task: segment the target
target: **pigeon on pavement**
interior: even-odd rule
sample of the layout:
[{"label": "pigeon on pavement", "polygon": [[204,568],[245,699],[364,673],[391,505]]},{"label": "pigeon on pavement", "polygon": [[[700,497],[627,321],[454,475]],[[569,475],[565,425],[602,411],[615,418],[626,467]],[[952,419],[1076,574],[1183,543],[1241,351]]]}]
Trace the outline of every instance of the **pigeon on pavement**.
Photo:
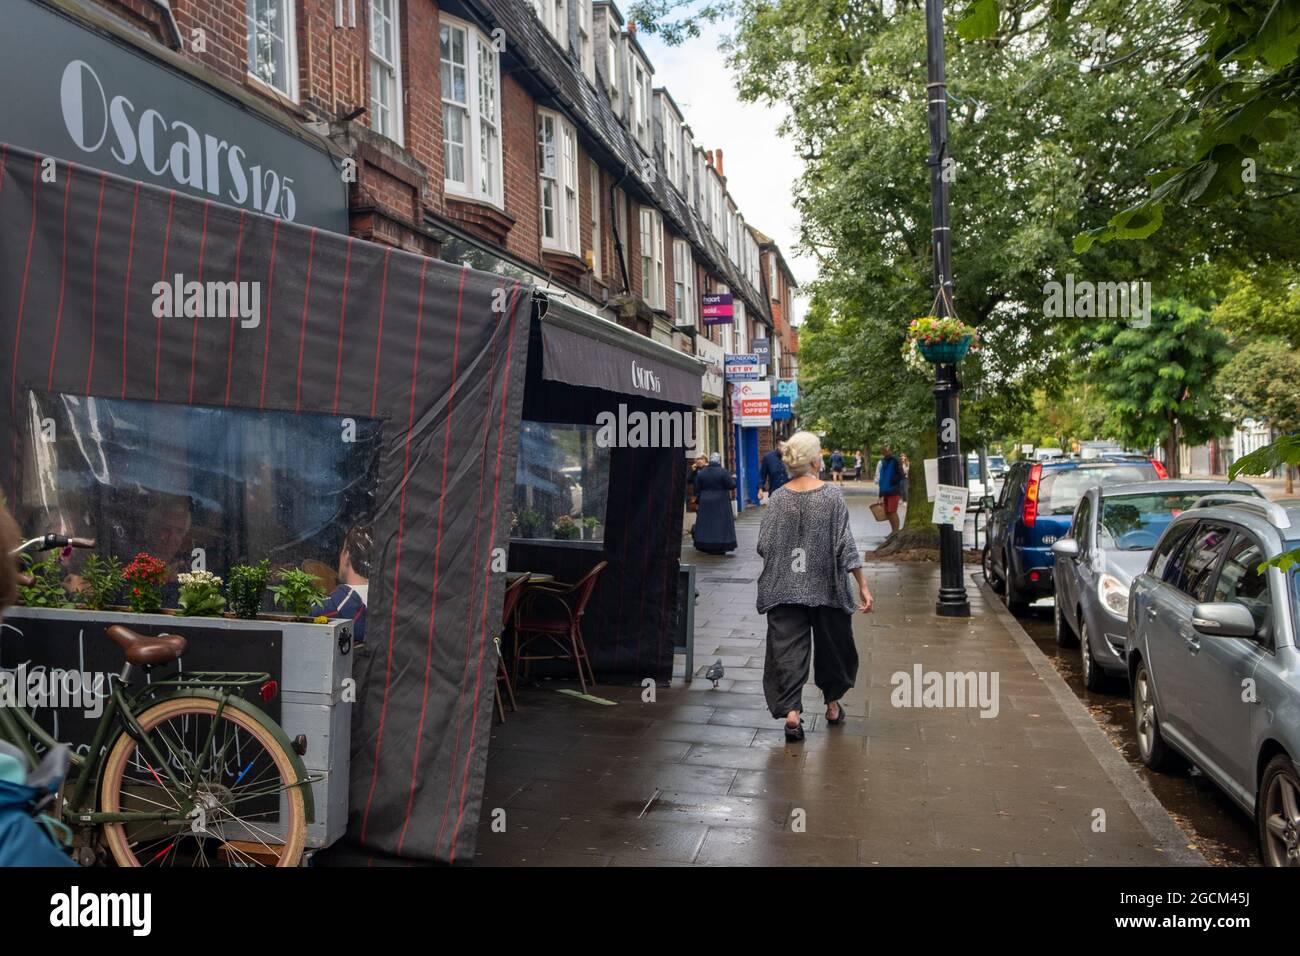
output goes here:
[{"label": "pigeon on pavement", "polygon": [[714,690],[718,687],[718,682],[726,674],[720,658],[714,664],[709,667],[704,676],[712,682]]}]

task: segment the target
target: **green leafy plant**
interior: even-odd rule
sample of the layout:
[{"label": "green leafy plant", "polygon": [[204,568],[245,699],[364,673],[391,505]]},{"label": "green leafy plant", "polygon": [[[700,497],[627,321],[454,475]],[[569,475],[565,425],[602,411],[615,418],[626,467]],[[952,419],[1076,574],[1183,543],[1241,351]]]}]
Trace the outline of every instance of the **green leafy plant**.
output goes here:
[{"label": "green leafy plant", "polygon": [[554,521],[552,526],[554,537],[560,540],[569,540],[576,539],[580,533],[580,528],[570,515],[561,515]]},{"label": "green leafy plant", "polygon": [[600,520],[594,516],[585,516],[581,522],[586,531],[590,534],[594,533],[600,524]]},{"label": "green leafy plant", "polygon": [[48,558],[42,561],[31,563],[25,572],[33,579],[31,584],[18,587],[21,603],[28,607],[64,608],[72,605],[62,584],[63,568],[55,558]]},{"label": "green leafy plant", "polygon": [[545,523],[544,517],[537,511],[531,508],[523,508],[516,516],[519,538],[536,538],[540,536]]},{"label": "green leafy plant", "polygon": [[201,570],[190,573],[183,573],[177,576],[180,587],[179,606],[182,616],[220,616],[227,602],[221,593],[222,579],[210,571]]},{"label": "green leafy plant", "polygon": [[235,565],[229,569],[226,590],[229,606],[236,617],[243,619],[255,619],[262,609],[263,596],[271,577],[270,563],[267,558],[254,565]]},{"label": "green leafy plant", "polygon": [[313,575],[300,569],[287,569],[277,572],[277,578],[281,583],[270,587],[275,604],[284,607],[296,617],[305,617],[313,606],[321,604],[328,596]]},{"label": "green leafy plant", "polygon": [[103,610],[114,603],[123,585],[123,574],[120,562],[114,555],[102,560],[97,554],[91,554],[86,560],[81,572],[84,585],[77,593],[87,608],[94,610]]},{"label": "green leafy plant", "polygon": [[168,577],[168,568],[160,559],[140,551],[121,573],[127,586],[127,602],[130,609],[137,613],[156,613],[162,608],[162,588]]}]

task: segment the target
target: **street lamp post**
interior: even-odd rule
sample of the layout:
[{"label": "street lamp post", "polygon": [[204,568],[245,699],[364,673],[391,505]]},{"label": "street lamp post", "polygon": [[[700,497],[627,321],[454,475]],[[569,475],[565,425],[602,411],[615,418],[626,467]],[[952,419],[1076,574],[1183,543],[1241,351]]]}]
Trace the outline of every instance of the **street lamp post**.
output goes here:
[{"label": "street lamp post", "polygon": [[[937,317],[952,315],[952,281],[948,183],[944,163],[947,145],[947,123],[942,0],[925,0],[928,74],[927,93],[928,121],[931,149],[928,162],[931,177],[932,233]],[[935,365],[935,387],[938,471],[940,483],[959,486],[966,484],[960,447],[958,395],[961,387],[955,362],[940,362]],[[942,616],[966,617],[970,615],[970,606],[964,583],[964,563],[962,551],[962,529],[944,523],[940,528],[940,558],[941,584],[935,611]]]}]

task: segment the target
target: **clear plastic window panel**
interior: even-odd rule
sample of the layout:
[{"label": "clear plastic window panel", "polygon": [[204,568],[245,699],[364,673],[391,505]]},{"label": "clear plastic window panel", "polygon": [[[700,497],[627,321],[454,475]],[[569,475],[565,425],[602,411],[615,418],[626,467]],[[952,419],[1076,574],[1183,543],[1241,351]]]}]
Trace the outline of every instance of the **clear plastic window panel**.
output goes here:
[{"label": "clear plastic window panel", "polygon": [[522,425],[516,480],[511,536],[523,539],[579,540],[603,541],[609,481],[610,449],[597,443],[598,428],[591,425],[560,424],[525,421]]}]

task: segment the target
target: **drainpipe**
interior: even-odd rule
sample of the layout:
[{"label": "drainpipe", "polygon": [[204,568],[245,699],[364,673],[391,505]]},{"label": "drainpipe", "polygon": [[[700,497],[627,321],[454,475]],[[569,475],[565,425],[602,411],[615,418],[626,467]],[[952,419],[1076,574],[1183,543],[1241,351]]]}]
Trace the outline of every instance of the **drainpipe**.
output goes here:
[{"label": "drainpipe", "polygon": [[622,243],[618,228],[618,218],[615,206],[615,192],[628,177],[628,167],[624,165],[622,174],[619,180],[610,187],[609,198],[611,230],[614,238],[615,251],[619,266],[623,285],[624,294],[630,295],[630,281]]}]

